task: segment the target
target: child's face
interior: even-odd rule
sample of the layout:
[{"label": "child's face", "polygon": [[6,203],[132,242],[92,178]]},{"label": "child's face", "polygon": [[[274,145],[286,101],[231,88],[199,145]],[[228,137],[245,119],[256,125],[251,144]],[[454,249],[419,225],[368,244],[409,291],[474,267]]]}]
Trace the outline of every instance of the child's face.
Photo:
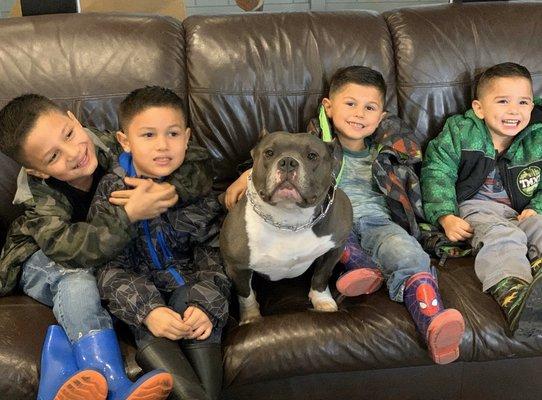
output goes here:
[{"label": "child's face", "polygon": [[493,139],[494,143],[506,141],[508,142],[529,124],[531,111],[534,107],[532,85],[528,79],[521,77],[503,77],[493,79],[482,92],[480,98],[472,102],[472,106],[475,113],[479,118],[484,120]]},{"label": "child's face", "polygon": [[162,106],[148,108],[136,115],[129,124],[125,132],[117,132],[117,138],[125,151],[132,153],[134,167],[138,175],[153,178],[161,178],[169,175],[183,163],[191,131],[187,127],[181,112],[173,107]]},{"label": "child's face", "polygon": [[382,94],[376,87],[349,83],[344,86],[328,98],[323,99],[323,103],[327,116],[331,119],[339,137],[341,144],[348,149],[356,151],[364,148],[364,138],[372,135],[385,115]]},{"label": "child's face", "polygon": [[56,111],[52,111],[39,117],[24,143],[23,147],[28,173],[45,179],[51,177],[64,181],[76,187],[85,188],[92,180],[92,176],[98,165],[94,144],[84,129],[72,113],[64,114]]}]

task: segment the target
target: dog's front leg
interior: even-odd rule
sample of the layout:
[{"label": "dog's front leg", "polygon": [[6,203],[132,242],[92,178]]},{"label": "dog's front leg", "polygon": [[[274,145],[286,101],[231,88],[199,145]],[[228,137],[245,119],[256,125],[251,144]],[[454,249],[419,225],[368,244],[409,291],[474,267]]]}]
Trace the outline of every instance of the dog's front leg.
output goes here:
[{"label": "dog's front leg", "polygon": [[338,310],[338,307],[329,290],[328,283],[334,267],[339,260],[343,250],[343,246],[330,250],[315,261],[314,272],[311,283],[311,288],[308,296],[315,310],[329,312]]},{"label": "dog's front leg", "polygon": [[240,318],[239,326],[241,325],[253,322],[261,318],[259,306],[254,292],[251,286],[252,270],[248,269],[243,270],[236,270],[233,274],[229,274],[232,279],[238,295]]}]

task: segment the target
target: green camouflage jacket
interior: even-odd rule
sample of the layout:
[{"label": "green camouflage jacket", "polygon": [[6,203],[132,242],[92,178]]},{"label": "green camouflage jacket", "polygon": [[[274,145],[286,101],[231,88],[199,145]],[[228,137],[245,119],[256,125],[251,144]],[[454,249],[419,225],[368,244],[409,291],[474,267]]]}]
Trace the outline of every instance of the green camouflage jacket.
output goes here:
[{"label": "green camouflage jacket", "polygon": [[[25,213],[12,223],[4,247],[0,256],[0,296],[8,294],[15,288],[22,264],[35,252],[40,249],[54,261],[70,268],[85,268],[100,265],[119,253],[136,233],[125,212],[123,207],[116,207],[114,216],[97,214],[88,222],[71,223],[71,218],[73,211],[71,204],[62,193],[48,185],[45,180],[30,176],[22,169],[18,177],[18,188],[13,202],[25,206]],[[185,160],[182,166],[172,175],[169,182],[175,186],[179,195],[180,201],[187,202],[209,192],[212,184],[209,156],[206,150],[193,146],[197,151],[191,151],[191,158]],[[122,150],[112,134],[86,129],[95,143],[98,163],[107,171]],[[205,174],[207,179],[201,179],[199,174]]]}]

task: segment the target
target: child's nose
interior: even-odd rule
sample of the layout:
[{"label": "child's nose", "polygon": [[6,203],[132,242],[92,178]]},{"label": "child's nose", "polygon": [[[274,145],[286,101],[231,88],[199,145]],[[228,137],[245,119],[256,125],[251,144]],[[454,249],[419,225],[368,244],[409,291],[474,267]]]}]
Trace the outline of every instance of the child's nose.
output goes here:
[{"label": "child's nose", "polygon": [[67,143],[65,146],[64,150],[63,150],[67,157],[67,158],[71,160],[76,158],[78,156],[79,152],[79,150],[77,146],[70,144]]},{"label": "child's nose", "polygon": [[157,139],[157,148],[160,150],[164,150],[168,148],[168,141],[166,137],[159,136]]}]

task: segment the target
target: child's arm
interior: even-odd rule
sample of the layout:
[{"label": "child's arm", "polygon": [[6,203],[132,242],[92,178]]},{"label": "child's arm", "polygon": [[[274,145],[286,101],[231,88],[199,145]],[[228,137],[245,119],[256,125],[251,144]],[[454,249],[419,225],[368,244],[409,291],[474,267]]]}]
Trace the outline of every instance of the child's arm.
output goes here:
[{"label": "child's arm", "polygon": [[245,194],[247,187],[247,183],[248,175],[251,173],[252,169],[249,169],[242,173],[227,189],[225,193],[224,202],[227,209],[231,210],[235,205]]},{"label": "child's arm", "polygon": [[526,208],[517,216],[518,221],[521,221],[527,218],[539,214],[533,209],[528,209]]},{"label": "child's arm", "polygon": [[154,309],[167,307],[161,294],[155,286],[153,282],[146,277],[126,269],[131,265],[131,258],[129,254],[129,249],[125,249],[125,251],[99,269],[97,273],[98,287],[101,297],[106,304],[109,311],[116,317],[128,324],[137,327],[142,325]]},{"label": "child's arm", "polygon": [[448,119],[442,132],[434,139],[429,142],[424,157],[421,173],[421,185],[424,211],[426,219],[433,225],[437,225],[441,217],[458,215],[458,207],[455,187],[458,175],[458,171],[461,158],[461,149],[458,123],[464,117],[460,116],[456,116]]},{"label": "child's arm", "polygon": [[190,306],[194,306],[205,312],[214,326],[221,329],[226,323],[228,315],[228,301],[230,293],[231,284],[225,273],[218,245],[218,234],[222,218],[222,208],[214,196],[209,196],[180,210],[171,214],[170,222],[176,230],[190,234],[190,244],[193,250],[193,256],[194,284],[189,288],[187,302]]},{"label": "child's arm", "polygon": [[453,242],[466,240],[472,237],[473,233],[473,230],[469,223],[463,219],[454,215],[448,214],[450,215],[443,216],[438,219],[439,224],[442,226],[448,239]]}]

